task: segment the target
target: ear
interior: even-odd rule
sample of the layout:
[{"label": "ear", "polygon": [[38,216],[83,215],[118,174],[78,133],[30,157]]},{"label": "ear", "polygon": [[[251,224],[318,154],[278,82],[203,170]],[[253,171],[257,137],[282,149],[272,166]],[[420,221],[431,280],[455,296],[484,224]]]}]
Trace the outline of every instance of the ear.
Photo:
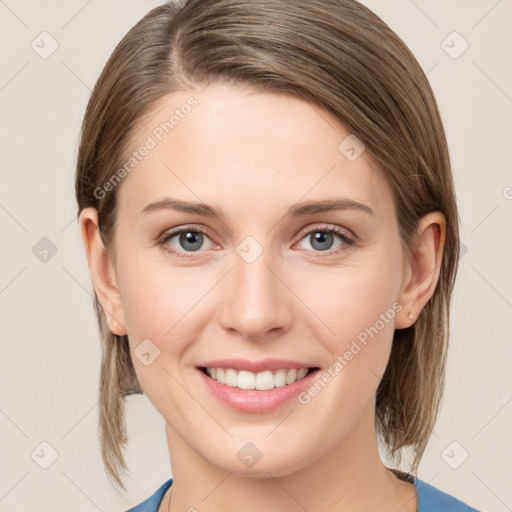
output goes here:
[{"label": "ear", "polygon": [[[411,241],[410,252],[404,257],[404,267],[402,284],[398,301],[403,308],[396,317],[395,328],[400,329],[409,327],[414,323],[424,306],[432,296],[436,287],[439,277],[446,233],[446,220],[444,214],[440,212],[431,212],[420,219],[415,235]],[[413,318],[408,317],[412,314]]]},{"label": "ear", "polygon": [[79,221],[82,239],[85,247],[88,264],[96,294],[101,305],[106,315],[110,330],[114,334],[121,336],[127,334],[124,319],[120,294],[116,284],[117,282],[114,266],[99,234],[97,212],[95,208],[84,208],[80,214]]}]

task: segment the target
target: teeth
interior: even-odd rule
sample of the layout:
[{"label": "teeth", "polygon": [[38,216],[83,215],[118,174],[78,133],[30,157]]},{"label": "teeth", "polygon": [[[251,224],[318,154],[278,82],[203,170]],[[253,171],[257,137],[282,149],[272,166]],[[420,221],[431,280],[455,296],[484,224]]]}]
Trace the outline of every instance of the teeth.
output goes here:
[{"label": "teeth", "polygon": [[213,379],[228,386],[246,390],[256,389],[257,390],[269,390],[275,387],[282,387],[293,383],[304,378],[308,372],[309,368],[293,369],[280,369],[272,371],[268,370],[256,374],[252,372],[244,370],[237,371],[231,368],[206,368],[206,373]]},{"label": "teeth", "polygon": [[297,379],[297,371],[296,369],[292,369],[290,370],[289,370],[286,376],[286,384],[290,384],[296,381]]},{"label": "teeth", "polygon": [[232,387],[238,387],[241,389],[256,389],[256,377],[257,377],[254,373],[247,371],[239,371],[239,372],[229,369],[234,372],[236,376],[235,380],[231,383],[225,382],[226,385],[230,385]]},{"label": "teeth", "polygon": [[237,372],[233,369],[226,369],[225,371],[224,384],[228,385],[229,386],[234,387],[238,385],[238,376]]}]

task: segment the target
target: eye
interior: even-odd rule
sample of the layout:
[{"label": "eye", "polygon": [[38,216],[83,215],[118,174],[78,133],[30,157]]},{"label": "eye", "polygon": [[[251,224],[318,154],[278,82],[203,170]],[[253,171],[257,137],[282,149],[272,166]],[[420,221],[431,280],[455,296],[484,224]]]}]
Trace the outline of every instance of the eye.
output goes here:
[{"label": "eye", "polygon": [[[202,252],[201,249],[208,250],[216,246],[212,241],[205,229],[196,227],[185,227],[166,233],[161,238],[159,243],[167,251],[185,257],[190,256],[195,252]],[[301,241],[307,241],[309,246],[304,249],[317,253],[327,252],[332,253],[336,253],[356,244],[356,240],[354,236],[345,231],[340,228],[331,226],[318,226],[303,233]]]},{"label": "eye", "polygon": [[355,244],[355,239],[348,233],[336,227],[322,226],[309,230],[305,233],[302,239],[308,242],[309,247],[305,249],[317,252],[324,252],[332,250],[335,252],[342,250]]},{"label": "eye", "polygon": [[[166,250],[177,253],[200,252],[200,248],[207,249],[212,249],[213,243],[204,230],[195,228],[182,228],[173,232],[165,234],[159,242]],[[205,242],[209,242],[205,246],[204,248]]]}]

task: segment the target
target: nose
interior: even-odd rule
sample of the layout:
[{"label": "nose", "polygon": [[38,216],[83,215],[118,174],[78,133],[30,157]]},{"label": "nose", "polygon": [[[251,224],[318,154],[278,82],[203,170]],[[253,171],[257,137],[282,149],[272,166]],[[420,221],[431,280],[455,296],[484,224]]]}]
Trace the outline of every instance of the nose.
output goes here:
[{"label": "nose", "polygon": [[281,336],[290,329],[293,319],[293,294],[286,285],[286,280],[282,270],[270,261],[263,252],[255,261],[249,263],[235,253],[233,268],[226,277],[228,281],[224,290],[224,299],[219,318],[224,329],[254,341],[265,341]]}]

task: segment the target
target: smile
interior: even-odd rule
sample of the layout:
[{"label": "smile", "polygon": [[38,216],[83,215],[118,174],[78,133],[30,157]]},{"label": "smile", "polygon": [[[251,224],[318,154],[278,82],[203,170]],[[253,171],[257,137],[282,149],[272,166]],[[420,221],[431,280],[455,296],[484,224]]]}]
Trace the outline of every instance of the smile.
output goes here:
[{"label": "smile", "polygon": [[230,387],[235,387],[242,390],[257,390],[264,391],[286,386],[294,383],[304,378],[314,368],[286,369],[268,370],[256,373],[246,370],[238,370],[231,368],[222,368],[209,367],[205,368],[201,368],[210,378],[220,383]]},{"label": "smile", "polygon": [[252,361],[241,359],[225,359],[205,362],[195,368],[206,393],[228,408],[247,413],[267,413],[278,409],[288,404],[292,404],[295,398],[315,381],[320,371],[320,367],[307,367],[307,363],[296,361],[288,361],[281,359],[267,359],[263,361]]}]

